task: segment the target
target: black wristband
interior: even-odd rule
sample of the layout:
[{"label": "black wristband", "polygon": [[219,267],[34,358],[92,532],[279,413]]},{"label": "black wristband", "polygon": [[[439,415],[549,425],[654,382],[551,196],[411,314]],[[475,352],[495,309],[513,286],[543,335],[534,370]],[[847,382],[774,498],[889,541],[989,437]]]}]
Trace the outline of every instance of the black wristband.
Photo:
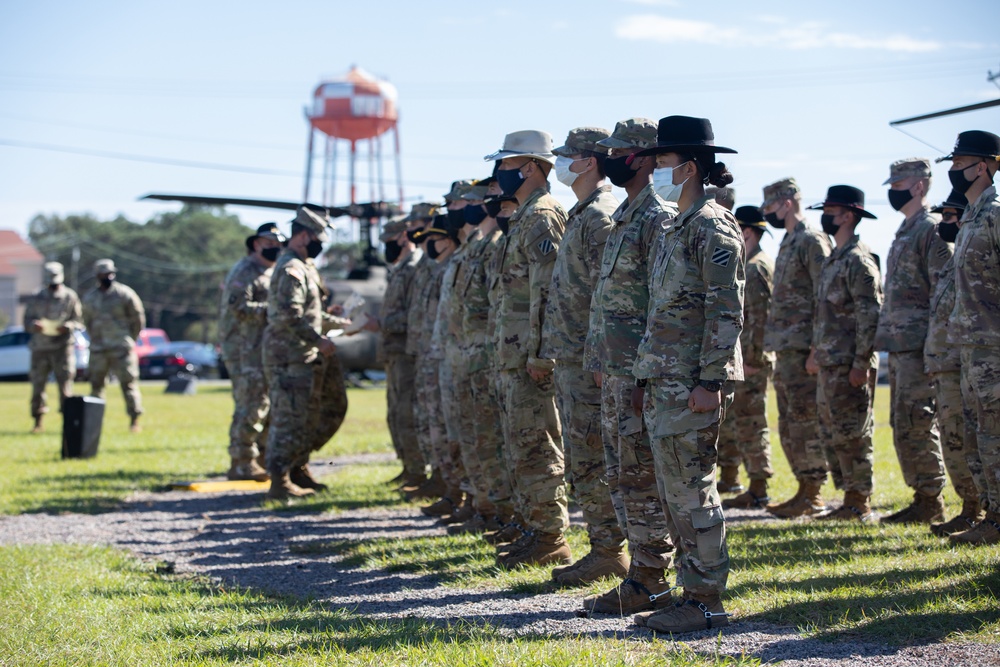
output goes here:
[{"label": "black wristband", "polygon": [[710,392],[716,392],[720,391],[722,387],[722,383],[718,381],[713,381],[699,380],[698,385]]},{"label": "black wristband", "polygon": [[648,379],[642,378],[644,379],[637,379],[639,378],[635,379],[635,387],[640,388],[644,388],[646,387],[648,383]]}]

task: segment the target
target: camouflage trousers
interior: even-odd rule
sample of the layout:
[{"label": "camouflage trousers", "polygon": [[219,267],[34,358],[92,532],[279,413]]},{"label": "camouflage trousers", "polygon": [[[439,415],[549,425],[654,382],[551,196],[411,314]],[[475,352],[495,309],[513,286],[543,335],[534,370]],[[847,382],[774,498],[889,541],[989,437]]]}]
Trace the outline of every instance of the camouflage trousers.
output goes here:
[{"label": "camouflage trousers", "polygon": [[810,352],[798,350],[777,351],[773,380],[778,406],[778,427],[781,447],[796,479],[800,482],[808,481],[822,484],[826,480],[832,456],[827,453],[819,437],[816,399],[817,393],[817,379],[806,372],[805,364]]},{"label": "camouflage trousers", "polygon": [[266,455],[268,471],[285,471],[308,463],[310,455],[324,446],[340,428],[346,414],[348,405],[346,389],[339,360],[335,355],[328,358],[321,357],[315,363],[265,367],[270,390],[271,412]]},{"label": "camouflage trousers", "polygon": [[819,410],[821,436],[831,444],[836,454],[842,474],[843,489],[870,497],[873,489],[873,476],[874,394],[877,374],[873,368],[870,372],[868,383],[858,388],[852,387],[848,379],[851,366],[821,366],[818,375],[816,400]]},{"label": "camouflage trousers", "polygon": [[935,420],[936,409],[935,392],[932,380],[924,371],[922,350],[902,352],[890,352],[888,358],[891,399],[890,420],[893,430],[893,441],[897,456],[906,484],[920,494],[930,496],[938,496],[946,484],[940,436]]},{"label": "camouflage trousers", "polygon": [[270,406],[270,401],[267,378],[263,368],[256,366],[241,366],[240,374],[232,379],[235,406],[230,434],[229,455],[235,459],[257,459],[263,452],[267,441]]},{"label": "camouflage trousers", "polygon": [[773,476],[771,460],[770,434],[767,421],[766,406],[767,390],[771,369],[769,365],[741,382],[733,382],[734,401],[731,408],[720,426],[719,439],[719,467],[738,468],[742,462],[750,479],[768,479]]},{"label": "camouflage trousers", "polygon": [[521,503],[519,510],[529,529],[547,533],[563,533],[568,526],[568,512],[565,482],[565,463],[558,418],[556,411],[552,375],[538,383],[529,376],[526,369],[503,369],[500,373],[500,384],[502,388],[503,430],[511,467],[511,479]]},{"label": "camouflage trousers", "polygon": [[401,353],[387,355],[385,362],[386,368],[387,406],[387,421],[394,448],[403,465],[405,474],[418,476],[425,474],[425,463],[417,442],[414,410],[416,398],[416,357]]},{"label": "camouflage trousers", "polygon": [[649,432],[659,490],[665,513],[669,513],[674,543],[678,546],[677,555],[679,578],[686,594],[700,596],[720,595],[725,590],[730,567],[726,538],[725,520],[716,486],[719,425],[732,401],[732,393],[724,390],[719,411],[693,414],[687,406],[694,383],[688,380],[650,379],[644,395],[644,420]]},{"label": "camouflage trousers", "polygon": [[631,406],[631,395],[635,386],[633,376],[605,375],[602,382],[602,436],[607,477],[613,504],[621,531],[627,538],[632,561],[639,566],[666,569],[670,567],[674,548],[671,535],[676,534],[661,501],[652,449],[643,418],[635,415]]},{"label": "camouflage trousers", "polygon": [[963,345],[961,349],[962,381],[963,398],[975,415],[976,439],[979,462],[970,461],[970,468],[981,466],[983,488],[979,489],[984,508],[989,512],[1000,513],[1000,348],[969,346]]},{"label": "camouflage trousers", "polygon": [[[933,377],[936,389],[938,430],[941,436],[942,454],[948,475],[958,496],[964,500],[979,501],[978,487],[969,466],[967,451],[976,447],[969,447],[966,442],[966,425],[961,388],[961,372],[957,370],[935,373]],[[978,451],[974,455],[978,459]]]},{"label": "camouflage trousers", "polygon": [[233,410],[229,430],[229,449],[232,450],[234,443],[238,442],[239,406],[239,397],[242,391],[241,387],[242,373],[239,347],[233,340],[220,345],[220,356],[225,366],[231,382],[231,392],[233,400]]},{"label": "camouflage trousers", "polygon": [[434,471],[441,472],[442,463],[438,458],[438,453],[435,444],[443,441],[445,434],[444,424],[441,422],[438,360],[429,358],[425,355],[418,355],[416,373],[417,371],[415,424],[417,428],[417,436],[418,446],[425,461]]},{"label": "camouflage trousers", "polygon": [[554,376],[564,452],[567,463],[567,479],[574,498],[581,508],[591,545],[619,550],[624,542],[623,531],[618,522],[607,479],[601,428],[601,389],[596,385],[592,372],[583,370],[580,364],[559,361],[556,365]]},{"label": "camouflage trousers", "polygon": [[444,437],[434,443],[437,451],[436,458],[442,462],[441,471],[445,483],[448,489],[461,489],[468,492],[471,488],[467,480],[461,453],[460,439],[462,411],[457,394],[459,389],[456,385],[452,364],[446,359],[439,359],[439,387],[437,407],[440,420],[444,427]]},{"label": "camouflage trousers", "polygon": [[106,380],[109,372],[113,372],[119,381],[125,401],[127,413],[131,419],[143,414],[141,395],[138,388],[138,379],[139,373],[137,356],[133,348],[122,347],[96,352],[92,350],[90,355],[89,372],[91,387],[91,395],[103,399],[105,395]]},{"label": "camouflage trousers", "polygon": [[474,442],[473,447],[487,496],[487,503],[485,509],[480,505],[480,513],[488,516],[491,505],[495,514],[505,521],[514,516],[514,505],[510,482],[503,456],[504,443],[500,404],[497,395],[495,374],[491,369],[485,368],[469,374],[468,383],[472,400],[471,411],[473,415]]},{"label": "camouflage trousers", "polygon": [[521,495],[515,482],[512,452],[507,439],[506,415],[507,411],[505,403],[506,397],[503,371],[494,367],[491,371],[491,378],[493,385],[493,392],[496,397],[501,429],[500,466],[504,479],[503,484],[510,489],[510,496],[513,509],[512,518],[523,525],[526,523],[522,513],[523,508],[528,504],[525,498]]},{"label": "camouflage trousers", "polygon": [[73,348],[68,346],[59,349],[51,350],[31,350],[29,379],[31,383],[32,391],[30,406],[32,418],[37,418],[48,412],[46,389],[47,380],[50,374],[54,375],[60,396],[60,412],[64,400],[73,395],[73,388],[72,384],[75,374],[75,361]]}]

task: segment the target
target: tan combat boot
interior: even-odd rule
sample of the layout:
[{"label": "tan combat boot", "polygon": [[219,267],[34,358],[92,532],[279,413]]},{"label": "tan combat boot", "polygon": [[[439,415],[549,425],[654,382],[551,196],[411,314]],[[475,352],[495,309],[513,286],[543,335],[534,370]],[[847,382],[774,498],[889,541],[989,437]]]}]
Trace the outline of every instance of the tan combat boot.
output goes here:
[{"label": "tan combat boot", "polygon": [[522,527],[518,522],[512,520],[504,523],[495,530],[484,535],[484,540],[489,544],[496,546],[511,544],[521,537],[524,531]]},{"label": "tan combat boot", "polygon": [[725,499],[722,502],[722,508],[732,508],[751,509],[766,508],[769,502],[767,494],[767,479],[752,479],[748,490],[733,498]]},{"label": "tan combat boot", "polygon": [[677,634],[707,630],[715,630],[729,625],[729,615],[724,609],[719,596],[710,597],[691,597],[663,610],[652,613],[638,614],[635,619],[636,624],[647,627],[659,633]]},{"label": "tan combat boot", "polygon": [[445,495],[447,490],[439,472],[435,470],[430,477],[422,482],[418,488],[414,489],[403,489],[405,500],[429,499],[439,498]]},{"label": "tan combat boot", "polygon": [[279,500],[286,500],[293,497],[303,497],[312,495],[316,492],[311,489],[304,489],[291,482],[288,471],[280,471],[270,470],[271,484],[265,498]]},{"label": "tan combat boot", "polygon": [[611,548],[597,545],[593,545],[590,552],[572,565],[554,568],[552,572],[552,580],[564,586],[578,586],[588,584],[607,576],[623,577],[628,573],[630,561],[629,556],[622,546]]},{"label": "tan combat boot", "polygon": [[497,562],[504,558],[529,546],[532,542],[534,538],[534,532],[529,529],[522,529],[522,531],[514,541],[507,543],[496,544]]},{"label": "tan combat boot", "polygon": [[142,431],[142,427],[139,423],[139,419],[138,415],[133,417],[132,417],[130,425],[130,433],[138,433]]},{"label": "tan combat boot", "polygon": [[506,568],[512,568],[522,565],[549,565],[555,563],[569,563],[572,559],[571,550],[563,534],[535,531],[532,540],[522,549],[511,552],[506,556],[499,559],[498,564]]},{"label": "tan combat boot", "polygon": [[802,496],[805,486],[804,482],[800,480],[798,483],[798,488],[794,495],[789,499],[780,503],[769,504],[766,508],[768,512],[773,513],[777,511],[782,511],[786,508],[794,504],[798,503]]},{"label": "tan combat boot", "polygon": [[863,523],[869,523],[875,518],[870,506],[870,497],[858,492],[846,491],[844,502],[841,507],[827,512],[816,517],[819,520],[857,520]]},{"label": "tan combat boot", "polygon": [[627,577],[619,584],[604,594],[587,596],[583,601],[584,611],[589,613],[629,615],[644,611],[663,608],[674,602],[669,592],[673,589],[666,580],[664,569],[638,566],[633,563]]},{"label": "tan combat boot", "polygon": [[988,545],[1000,543],[1000,514],[993,512],[987,512],[985,518],[977,524],[975,528],[963,532],[951,534],[948,539],[955,544],[967,544],[977,546],[984,545]]},{"label": "tan combat boot", "polygon": [[742,493],[746,488],[739,482],[739,467],[733,466],[725,466],[720,469],[719,479],[716,486],[719,494]]},{"label": "tan combat boot", "polygon": [[292,482],[303,489],[311,489],[315,491],[320,492],[327,490],[328,486],[316,480],[313,476],[308,466],[305,463],[304,465],[292,468],[289,475]]},{"label": "tan combat boot", "polygon": [[930,529],[933,534],[940,537],[946,537],[952,534],[969,530],[975,528],[977,524],[981,521],[984,515],[981,504],[977,496],[976,498],[967,498],[963,500],[963,506],[959,515],[948,521],[931,525]]},{"label": "tan combat boot", "polygon": [[42,422],[43,418],[42,414],[35,417],[34,425],[31,431],[32,434],[38,434],[43,432],[43,427]]},{"label": "tan combat boot", "polygon": [[444,494],[435,502],[427,506],[421,507],[421,513],[427,516],[438,517],[442,517],[454,513],[459,506],[463,498],[463,494],[460,490],[454,489]]},{"label": "tan combat boot", "polygon": [[474,506],[471,494],[466,494],[461,504],[449,514],[441,517],[441,522],[446,525],[460,524],[470,520],[475,517],[477,513]]},{"label": "tan combat boot", "polygon": [[471,534],[481,534],[487,532],[487,523],[488,519],[482,515],[477,513],[471,518],[461,523],[452,524],[447,526],[446,533],[450,535]]},{"label": "tan combat boot", "polygon": [[770,513],[781,518],[791,518],[818,515],[826,511],[827,507],[821,497],[821,484],[814,482],[807,481],[802,484],[801,493],[797,501],[789,504],[782,508],[768,508]]},{"label": "tan combat boot", "polygon": [[247,459],[243,458],[231,458],[231,466],[226,475],[229,480],[242,480],[265,481],[269,479],[268,472],[258,464],[256,460],[251,458]]},{"label": "tan combat boot", "polygon": [[899,524],[922,523],[929,523],[944,521],[944,505],[940,494],[932,496],[915,493],[913,502],[902,510],[881,519],[881,523]]}]

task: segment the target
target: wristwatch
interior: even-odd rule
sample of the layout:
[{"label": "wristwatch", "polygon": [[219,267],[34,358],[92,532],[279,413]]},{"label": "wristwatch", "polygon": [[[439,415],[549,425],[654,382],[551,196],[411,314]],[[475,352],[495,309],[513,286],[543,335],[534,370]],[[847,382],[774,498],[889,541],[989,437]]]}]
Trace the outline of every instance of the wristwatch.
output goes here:
[{"label": "wristwatch", "polygon": [[713,381],[699,380],[698,385],[710,392],[719,392],[722,387],[722,383],[718,381]]},{"label": "wristwatch", "polygon": [[635,379],[635,387],[640,388],[644,388],[646,387],[648,383],[648,379],[642,378],[644,379],[637,379],[639,378]]}]

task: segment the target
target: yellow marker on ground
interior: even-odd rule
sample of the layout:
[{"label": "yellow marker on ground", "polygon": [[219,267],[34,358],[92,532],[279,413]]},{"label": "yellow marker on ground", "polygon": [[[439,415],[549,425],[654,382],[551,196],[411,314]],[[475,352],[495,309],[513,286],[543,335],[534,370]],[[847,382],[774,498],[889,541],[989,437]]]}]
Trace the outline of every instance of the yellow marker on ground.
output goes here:
[{"label": "yellow marker on ground", "polygon": [[220,480],[217,481],[176,482],[170,485],[173,490],[180,490],[206,493],[232,491],[267,491],[270,486],[270,481],[239,480]]}]

